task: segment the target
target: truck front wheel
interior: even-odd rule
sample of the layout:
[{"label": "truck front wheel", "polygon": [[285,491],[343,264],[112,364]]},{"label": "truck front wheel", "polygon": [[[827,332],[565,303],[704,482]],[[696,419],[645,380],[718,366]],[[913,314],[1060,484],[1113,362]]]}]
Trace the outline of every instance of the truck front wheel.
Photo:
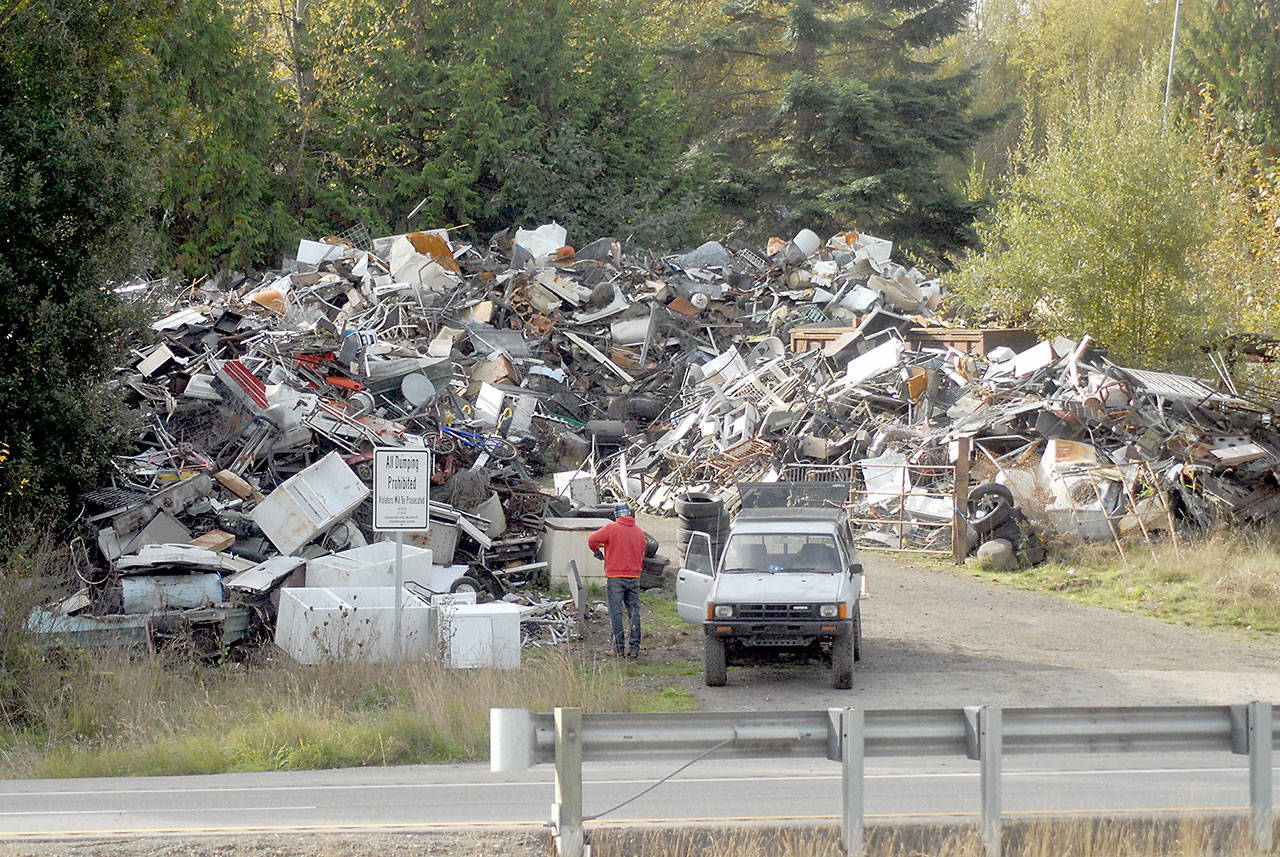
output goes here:
[{"label": "truck front wheel", "polygon": [[836,689],[852,689],[853,664],[855,657],[856,635],[851,633],[849,636],[836,639],[832,644],[832,686]]},{"label": "truck front wheel", "polygon": [[727,675],[726,648],[723,638],[708,635],[705,639],[704,665],[705,669],[705,684],[710,687],[720,687],[726,685]]}]

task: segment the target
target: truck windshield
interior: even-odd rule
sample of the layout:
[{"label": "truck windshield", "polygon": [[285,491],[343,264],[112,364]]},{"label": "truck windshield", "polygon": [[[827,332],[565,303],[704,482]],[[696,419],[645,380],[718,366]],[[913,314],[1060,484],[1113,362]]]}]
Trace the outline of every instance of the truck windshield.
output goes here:
[{"label": "truck windshield", "polygon": [[726,546],[721,567],[723,573],[746,572],[783,573],[787,572],[838,573],[842,568],[834,537],[818,534],[737,534],[731,536]]}]

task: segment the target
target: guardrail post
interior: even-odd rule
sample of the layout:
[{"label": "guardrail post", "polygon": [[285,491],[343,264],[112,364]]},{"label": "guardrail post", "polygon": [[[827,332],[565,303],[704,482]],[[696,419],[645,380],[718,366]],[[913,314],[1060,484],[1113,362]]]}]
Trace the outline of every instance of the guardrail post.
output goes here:
[{"label": "guardrail post", "polygon": [[1002,755],[1002,714],[1000,706],[983,706],[979,712],[979,738],[981,781],[981,833],[987,857],[1000,857],[1002,841],[1002,812],[1001,789]]},{"label": "guardrail post", "polygon": [[551,825],[558,857],[584,857],[585,840],[582,817],[582,709],[557,707],[554,712],[556,737],[555,744],[555,802],[552,807]]},{"label": "guardrail post", "polygon": [[1259,851],[1270,852],[1273,842],[1273,802],[1272,742],[1273,738],[1272,707],[1270,703],[1255,701],[1249,704],[1247,722],[1248,734],[1251,822],[1254,844]]},{"label": "guardrail post", "polygon": [[861,855],[864,845],[864,732],[865,718],[862,709],[844,708],[841,717],[841,736],[843,785],[842,820],[842,846],[848,855]]}]

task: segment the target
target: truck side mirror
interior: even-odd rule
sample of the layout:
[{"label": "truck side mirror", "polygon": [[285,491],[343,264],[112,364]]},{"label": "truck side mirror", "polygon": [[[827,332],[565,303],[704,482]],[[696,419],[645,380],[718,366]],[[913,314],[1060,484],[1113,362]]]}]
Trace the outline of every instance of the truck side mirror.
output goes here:
[{"label": "truck side mirror", "polygon": [[852,563],[849,568],[849,573],[851,577],[863,573],[863,565],[860,563]]}]

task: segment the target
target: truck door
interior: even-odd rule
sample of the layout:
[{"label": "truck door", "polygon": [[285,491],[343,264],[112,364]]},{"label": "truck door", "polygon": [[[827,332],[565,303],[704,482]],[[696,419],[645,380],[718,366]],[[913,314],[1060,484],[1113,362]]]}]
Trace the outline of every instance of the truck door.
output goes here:
[{"label": "truck door", "polygon": [[683,563],[677,574],[676,588],[678,611],[681,618],[689,623],[700,625],[706,620],[706,605],[708,592],[714,575],[714,561],[711,554],[711,544],[708,534],[701,532],[692,532],[690,537]]}]

